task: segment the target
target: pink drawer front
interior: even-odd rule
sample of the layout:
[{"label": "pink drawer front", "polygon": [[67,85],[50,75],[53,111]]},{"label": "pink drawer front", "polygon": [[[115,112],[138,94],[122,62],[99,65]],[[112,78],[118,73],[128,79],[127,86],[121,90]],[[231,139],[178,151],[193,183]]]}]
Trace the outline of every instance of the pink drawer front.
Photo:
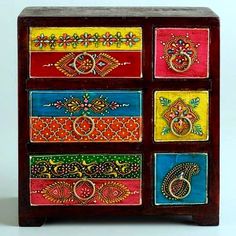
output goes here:
[{"label": "pink drawer front", "polygon": [[155,28],[155,65],[154,70],[155,78],[197,78],[207,78],[209,73],[209,29],[205,28]]}]

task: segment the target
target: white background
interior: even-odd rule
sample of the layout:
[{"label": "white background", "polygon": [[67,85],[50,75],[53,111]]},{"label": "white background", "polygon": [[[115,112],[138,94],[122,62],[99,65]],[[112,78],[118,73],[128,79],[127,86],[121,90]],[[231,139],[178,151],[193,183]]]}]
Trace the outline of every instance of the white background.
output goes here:
[{"label": "white background", "polygon": [[[222,1],[212,0],[191,1],[187,0],[175,0],[171,1],[163,0],[159,1],[129,0],[110,1],[106,0],[92,0],[88,1],[74,0],[36,0],[32,1],[28,0],[0,0],[0,114],[0,236],[7,236],[22,235],[27,236],[68,235],[94,235],[98,236],[105,235],[110,235],[114,236],[121,235],[170,235],[175,236],[208,235],[206,236],[230,235],[235,234],[236,226],[235,218],[236,202],[236,157],[235,150],[236,138],[235,134],[236,130],[236,59],[235,55],[236,49],[235,43],[236,39],[236,32],[235,28],[236,16],[235,10],[236,6],[235,1],[231,0],[226,0]],[[117,223],[113,224],[101,223],[94,223],[58,222],[47,224],[39,228],[19,228],[17,225],[17,172],[17,167],[18,163],[17,158],[17,33],[16,26],[17,16],[25,6],[40,6],[139,6],[205,6],[209,7],[217,13],[221,19],[221,216],[220,227],[201,227],[168,220],[161,220],[156,223]]]}]

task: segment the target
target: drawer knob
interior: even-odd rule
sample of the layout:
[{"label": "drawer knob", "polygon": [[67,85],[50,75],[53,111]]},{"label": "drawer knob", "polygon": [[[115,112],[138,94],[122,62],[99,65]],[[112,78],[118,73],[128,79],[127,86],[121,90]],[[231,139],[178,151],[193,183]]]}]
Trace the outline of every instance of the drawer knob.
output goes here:
[{"label": "drawer knob", "polygon": [[187,136],[187,135],[191,133],[192,129],[192,123],[190,119],[186,117],[175,117],[171,122],[170,124],[171,132],[175,135],[179,137]]},{"label": "drawer knob", "polygon": [[80,74],[87,74],[91,73],[94,69],[96,64],[94,57],[90,54],[86,52],[84,52],[79,54],[75,57],[73,65],[76,71]]},{"label": "drawer knob", "polygon": [[167,199],[172,200],[178,200],[186,198],[190,193],[192,188],[191,186],[191,182],[192,176],[196,175],[200,172],[200,168],[198,164],[196,163],[188,162],[184,162],[175,166],[171,169],[168,172],[164,178],[163,182],[162,183],[162,193]]},{"label": "drawer knob", "polygon": [[172,55],[169,62],[170,66],[170,68],[176,72],[181,73],[187,71],[190,67],[192,63],[191,57],[186,53],[181,51],[180,53]]},{"label": "drawer knob", "polygon": [[95,185],[92,181],[85,178],[78,181],[74,184],[73,191],[75,195],[79,200],[83,201],[87,201],[92,198],[94,197],[96,189],[95,190]]},{"label": "drawer knob", "polygon": [[95,124],[92,118],[85,115],[84,115],[76,118],[73,123],[73,130],[80,136],[88,136],[94,131],[95,125]]},{"label": "drawer knob", "polygon": [[[177,200],[186,198],[190,193],[191,191],[191,184],[187,179],[183,177],[184,173],[182,172],[179,177],[174,178],[170,183],[169,186],[169,192],[172,197]],[[177,190],[176,189],[180,187],[177,187],[182,185],[185,185],[185,191],[183,191],[183,194],[179,194]]]}]

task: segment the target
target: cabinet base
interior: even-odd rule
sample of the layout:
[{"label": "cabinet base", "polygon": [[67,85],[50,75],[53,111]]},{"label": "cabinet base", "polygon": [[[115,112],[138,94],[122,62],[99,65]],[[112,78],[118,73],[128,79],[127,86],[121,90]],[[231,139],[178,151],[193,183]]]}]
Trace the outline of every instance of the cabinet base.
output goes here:
[{"label": "cabinet base", "polygon": [[37,227],[41,226],[45,223],[47,218],[45,217],[19,217],[19,226],[26,227]]},{"label": "cabinet base", "polygon": [[218,226],[219,224],[219,215],[194,215],[192,218],[195,223],[201,226]]},{"label": "cabinet base", "polygon": [[[165,216],[164,219],[160,216],[154,217],[156,216],[151,216],[146,217],[138,217],[138,220],[135,216],[135,221],[133,217],[125,217],[125,221],[124,221],[123,217],[113,218],[112,222],[113,221],[118,222],[124,222],[130,221],[131,223],[134,222],[147,222],[145,223],[151,222],[155,222],[157,223],[163,221],[161,220],[165,220],[165,222],[171,222],[169,223],[176,221],[177,222],[181,222],[182,220],[178,219],[177,217],[175,221],[171,215],[170,217]],[[217,215],[203,215],[205,216],[199,215],[194,215],[193,214],[191,223],[187,219],[188,224],[195,223],[200,226],[215,226],[219,225],[219,216]],[[20,217],[19,220],[19,226],[24,227],[39,227],[43,225],[46,222],[47,218],[45,217]],[[105,221],[110,222],[111,219],[105,218],[103,221],[101,217],[99,220],[93,219],[90,218],[91,222],[91,223],[98,222],[102,222],[104,223]],[[89,220],[87,217],[85,221],[85,219],[76,219],[79,221],[84,222],[88,222]],[[57,220],[54,216],[53,218],[53,222],[57,221]],[[59,218],[60,222],[64,222],[62,218]],[[183,217],[183,223],[185,222],[184,218]]]}]

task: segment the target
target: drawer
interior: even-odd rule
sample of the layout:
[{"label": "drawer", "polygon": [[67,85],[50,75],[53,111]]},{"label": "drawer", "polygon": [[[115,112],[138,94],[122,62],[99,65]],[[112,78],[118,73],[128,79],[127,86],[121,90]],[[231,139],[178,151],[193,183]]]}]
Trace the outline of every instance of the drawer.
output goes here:
[{"label": "drawer", "polygon": [[30,202],[32,206],[51,205],[103,205],[107,206],[118,205],[141,205],[141,175],[142,165],[141,155],[137,154],[64,154],[58,155],[34,155],[30,156]]},{"label": "drawer", "polygon": [[208,167],[208,158],[207,154],[203,153],[155,153],[155,188],[154,193],[155,205],[173,205],[196,204],[206,204],[208,201],[207,185]]},{"label": "drawer", "polygon": [[209,112],[209,95],[208,91],[155,91],[154,96],[154,138],[155,142],[159,142],[180,141],[204,141],[208,140]]},{"label": "drawer", "polygon": [[187,78],[207,78],[209,75],[209,29],[205,28],[155,28],[155,69],[154,73],[156,78]]},{"label": "drawer", "polygon": [[107,90],[88,90],[84,91],[80,90],[63,91],[30,91],[30,141],[33,142],[142,142],[142,91]]},{"label": "drawer", "polygon": [[86,78],[142,78],[142,28],[138,27],[40,27],[30,27],[30,76],[32,78]]}]

